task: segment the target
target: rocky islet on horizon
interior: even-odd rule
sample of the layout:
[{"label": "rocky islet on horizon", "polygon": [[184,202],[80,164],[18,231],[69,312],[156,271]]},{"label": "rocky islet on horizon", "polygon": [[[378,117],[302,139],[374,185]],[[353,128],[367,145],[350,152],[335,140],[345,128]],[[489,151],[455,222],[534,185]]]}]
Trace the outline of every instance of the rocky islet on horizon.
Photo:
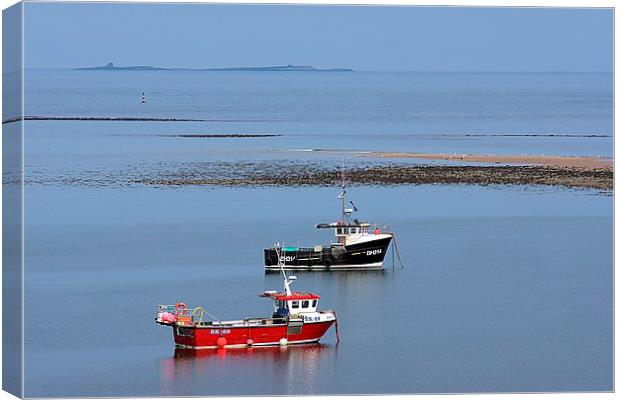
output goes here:
[{"label": "rocky islet on horizon", "polygon": [[76,70],[92,70],[115,71],[172,71],[176,70],[181,71],[210,71],[257,72],[353,72],[353,70],[348,68],[332,68],[324,69],[316,68],[311,65],[292,65],[249,67],[208,68],[170,68],[151,66],[116,66],[111,62],[103,66],[73,68]]}]

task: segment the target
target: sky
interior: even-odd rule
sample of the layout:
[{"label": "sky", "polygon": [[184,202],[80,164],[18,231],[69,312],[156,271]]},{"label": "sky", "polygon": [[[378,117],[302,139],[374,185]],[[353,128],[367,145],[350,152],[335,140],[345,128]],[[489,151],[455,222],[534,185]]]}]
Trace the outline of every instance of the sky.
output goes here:
[{"label": "sky", "polygon": [[612,9],[544,8],[486,8],[470,7],[257,5],[130,3],[30,3],[25,4],[24,27],[24,59],[26,68],[68,68],[103,65],[113,61],[117,66],[136,65],[197,68],[282,65],[312,65],[319,68],[341,67],[372,71],[486,71],[611,72],[613,67],[613,13]]}]

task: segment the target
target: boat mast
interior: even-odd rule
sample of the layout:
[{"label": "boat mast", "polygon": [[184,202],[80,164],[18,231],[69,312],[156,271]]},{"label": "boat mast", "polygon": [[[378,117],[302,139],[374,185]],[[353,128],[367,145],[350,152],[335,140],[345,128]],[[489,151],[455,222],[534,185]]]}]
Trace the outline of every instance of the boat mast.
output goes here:
[{"label": "boat mast", "polygon": [[285,265],[285,256],[281,252],[284,247],[284,245],[280,246],[278,242],[275,247],[278,260],[278,266],[279,266],[284,279],[284,290],[286,295],[288,296],[292,294],[292,292],[290,288],[290,284],[292,281],[287,278],[284,267]]},{"label": "boat mast", "polygon": [[341,191],[338,197],[339,200],[340,198],[341,204],[341,220],[343,224],[347,223],[346,219],[345,208],[345,202],[346,186],[345,175],[344,164],[344,160],[343,160],[341,168]]}]

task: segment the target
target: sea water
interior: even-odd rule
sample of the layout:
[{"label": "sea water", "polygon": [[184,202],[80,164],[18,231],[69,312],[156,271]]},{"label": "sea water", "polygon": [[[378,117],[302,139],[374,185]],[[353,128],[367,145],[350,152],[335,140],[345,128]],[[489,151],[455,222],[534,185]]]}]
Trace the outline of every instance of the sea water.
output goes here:
[{"label": "sea water", "polygon": [[[317,345],[277,348],[206,351],[195,354],[174,350],[171,329],[154,324],[155,305],[179,301],[201,306],[222,320],[271,315],[271,304],[256,295],[266,289],[281,289],[280,276],[263,272],[262,249],[278,241],[291,245],[312,245],[331,241],[330,233],[312,229],[316,223],[336,220],[338,188],[294,188],[152,187],[140,184],[117,185],[114,180],[201,162],[344,160],[354,167],[359,160],[346,151],[387,151],[585,155],[612,156],[612,95],[610,74],[457,74],[365,72],[343,73],[252,73],[156,71],[147,72],[39,70],[26,72],[26,114],[44,116],[131,116],[205,119],[201,122],[33,121],[25,122],[25,374],[26,396],[230,395],[543,391],[612,391],[613,197],[596,191],[534,186],[352,186],[348,194],[360,209],[360,219],[391,224],[405,268],[389,252],[382,272],[300,273],[294,287],[321,294],[320,308],[337,309],[341,342],[337,343],[333,329]],[[278,134],[270,138],[174,138],[174,134]],[[320,154],[309,149],[340,150],[336,155]],[[148,103],[139,103],[144,90]]]}]

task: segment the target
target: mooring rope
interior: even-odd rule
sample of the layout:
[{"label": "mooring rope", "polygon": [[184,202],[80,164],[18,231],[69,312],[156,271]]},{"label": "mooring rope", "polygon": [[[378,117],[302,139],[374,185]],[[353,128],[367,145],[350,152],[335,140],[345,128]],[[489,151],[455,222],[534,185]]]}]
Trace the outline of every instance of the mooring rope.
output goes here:
[{"label": "mooring rope", "polygon": [[336,333],[337,345],[340,341],[339,330],[338,319],[335,308],[332,311],[334,315],[335,319],[335,329]]},{"label": "mooring rope", "polygon": [[402,270],[404,268],[404,264],[402,261],[398,247],[396,239],[396,235],[393,233],[392,232],[393,240],[393,248],[395,251],[397,259]]}]

